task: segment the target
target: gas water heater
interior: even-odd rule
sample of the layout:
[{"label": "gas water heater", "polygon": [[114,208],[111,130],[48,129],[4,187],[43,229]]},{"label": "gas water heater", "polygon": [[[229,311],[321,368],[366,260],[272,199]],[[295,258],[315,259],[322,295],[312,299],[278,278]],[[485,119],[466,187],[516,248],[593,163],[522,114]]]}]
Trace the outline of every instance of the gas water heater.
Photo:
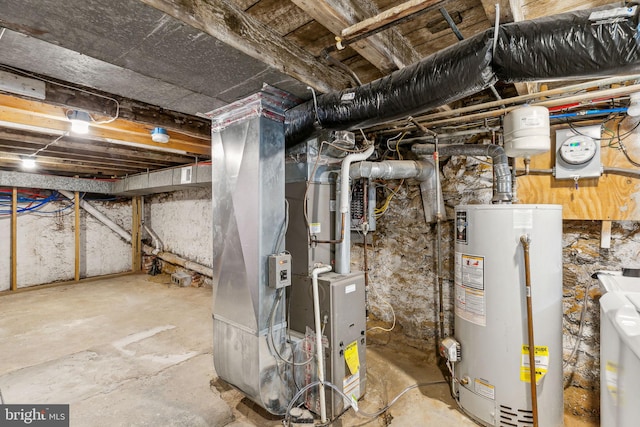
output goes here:
[{"label": "gas water heater", "polygon": [[529,370],[524,253],[521,238],[524,234],[530,238],[531,293],[537,378],[537,403],[540,426],[555,427],[563,425],[562,348],[562,212],[560,205],[469,205],[456,207],[455,238],[455,337],[459,343],[458,353],[449,357],[457,383],[458,402],[462,410],[484,426],[524,427],[533,425]]}]

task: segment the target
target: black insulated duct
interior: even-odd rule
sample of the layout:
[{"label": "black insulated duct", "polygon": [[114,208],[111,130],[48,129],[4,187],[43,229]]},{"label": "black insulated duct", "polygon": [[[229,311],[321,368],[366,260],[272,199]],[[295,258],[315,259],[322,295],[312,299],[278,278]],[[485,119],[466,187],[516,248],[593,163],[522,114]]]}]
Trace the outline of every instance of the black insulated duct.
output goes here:
[{"label": "black insulated duct", "polygon": [[[493,28],[430,56],[417,63],[368,84],[352,89],[317,96],[317,106],[311,100],[286,111],[285,118],[287,148],[307,138],[313,131],[315,122],[324,129],[357,129],[424,112],[481,91],[497,81],[516,82],[550,79],[599,77],[605,75],[638,72],[640,61],[640,37],[637,32],[638,8],[617,8],[605,7],[501,25],[495,55],[492,51]],[[607,17],[602,11],[619,11],[619,16]]]},{"label": "black insulated duct", "polygon": [[519,82],[535,80],[600,77],[617,74],[637,73],[639,67],[640,53],[639,37],[637,30],[637,13],[635,8],[617,8],[619,16],[608,17],[603,11],[612,11],[610,7],[573,12],[526,21],[505,24],[500,26],[498,41],[493,57],[493,68],[499,80],[507,82]]},{"label": "black insulated duct", "polygon": [[492,31],[487,31],[432,55],[418,62],[365,85],[337,92],[328,93],[317,97],[317,112],[313,101],[306,102],[287,111],[285,117],[287,147],[291,146],[304,139],[313,132],[316,115],[320,126],[325,129],[347,129],[360,128],[422,112],[448,103],[485,89],[496,81],[491,65]]}]

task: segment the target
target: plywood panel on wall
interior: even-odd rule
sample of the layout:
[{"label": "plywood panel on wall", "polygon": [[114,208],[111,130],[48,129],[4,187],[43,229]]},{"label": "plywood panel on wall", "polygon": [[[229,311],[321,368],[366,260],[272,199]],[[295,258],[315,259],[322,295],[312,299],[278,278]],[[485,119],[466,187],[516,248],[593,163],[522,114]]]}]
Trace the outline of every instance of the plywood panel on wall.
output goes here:
[{"label": "plywood panel on wall", "polygon": [[[561,204],[563,208],[563,218],[581,220],[640,220],[640,178],[607,173],[598,178],[588,179],[580,179],[576,190],[573,180],[558,180],[550,175],[531,175],[518,178],[517,195],[520,203],[543,204]],[[609,147],[609,141],[602,141],[602,166],[629,169],[640,173],[640,169],[630,164],[619,149]],[[531,169],[551,169],[555,164],[555,127],[552,131],[552,148],[551,152],[531,157]],[[632,159],[640,160],[640,139],[637,129],[623,141]],[[630,123],[628,119],[623,122],[621,134],[629,131]],[[616,140],[611,140],[612,145],[616,147]],[[519,160],[519,170],[523,163]]]}]

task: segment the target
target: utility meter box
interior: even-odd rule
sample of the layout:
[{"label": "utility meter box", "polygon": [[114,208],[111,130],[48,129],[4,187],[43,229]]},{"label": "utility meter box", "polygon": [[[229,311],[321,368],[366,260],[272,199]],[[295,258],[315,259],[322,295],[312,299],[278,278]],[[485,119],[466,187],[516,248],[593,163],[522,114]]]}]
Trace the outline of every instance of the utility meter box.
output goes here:
[{"label": "utility meter box", "polygon": [[556,131],[556,161],[554,171],[555,179],[571,179],[576,180],[586,178],[596,178],[601,176],[602,172],[600,140],[601,138],[601,126],[592,126],[577,128],[564,129]]}]

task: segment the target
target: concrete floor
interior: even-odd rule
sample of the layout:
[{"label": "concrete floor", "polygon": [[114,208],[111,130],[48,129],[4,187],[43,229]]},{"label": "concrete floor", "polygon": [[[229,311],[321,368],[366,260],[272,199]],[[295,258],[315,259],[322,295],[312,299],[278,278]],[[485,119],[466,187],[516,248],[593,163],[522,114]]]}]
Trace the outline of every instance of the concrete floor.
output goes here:
[{"label": "concrete floor", "polygon": [[[124,277],[30,291],[0,297],[0,388],[6,403],[70,403],[71,426],[210,426],[223,427],[282,426],[280,419],[270,416],[235,390],[217,382],[212,360],[211,288],[180,288],[170,285],[169,276],[130,275]],[[409,384],[443,379],[442,375],[421,352],[405,346],[400,349],[397,338],[387,343],[385,335],[371,337],[368,353],[368,387],[366,396],[360,403],[361,409],[373,412],[386,403]],[[348,411],[343,418],[343,426],[472,426],[476,425],[457,410],[445,383],[408,392],[385,416],[370,421]],[[565,425],[584,425],[565,419]]]}]

